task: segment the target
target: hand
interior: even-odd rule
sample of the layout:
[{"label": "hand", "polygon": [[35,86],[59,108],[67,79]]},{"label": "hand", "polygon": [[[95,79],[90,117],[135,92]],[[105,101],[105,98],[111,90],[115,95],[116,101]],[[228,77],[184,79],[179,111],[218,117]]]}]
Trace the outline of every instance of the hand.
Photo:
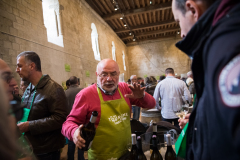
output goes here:
[{"label": "hand", "polygon": [[180,129],[183,129],[185,126],[189,121],[190,113],[186,115],[183,119],[179,119],[178,121],[179,123]]},{"label": "hand", "polygon": [[83,127],[83,125],[81,125],[78,127],[79,128],[75,130],[73,138],[73,141],[78,148],[81,149],[84,147],[85,147],[85,140],[80,136],[81,130]]},{"label": "hand", "polygon": [[21,132],[25,132],[29,131],[29,121],[25,121],[27,122],[22,122],[18,124],[17,125],[19,129]]},{"label": "hand", "polygon": [[141,88],[140,89],[140,84],[134,83],[133,82],[133,86],[129,85],[129,87],[132,91],[132,94],[125,94],[125,97],[130,98],[135,98],[133,99],[139,98],[143,98],[144,96],[145,87]]}]

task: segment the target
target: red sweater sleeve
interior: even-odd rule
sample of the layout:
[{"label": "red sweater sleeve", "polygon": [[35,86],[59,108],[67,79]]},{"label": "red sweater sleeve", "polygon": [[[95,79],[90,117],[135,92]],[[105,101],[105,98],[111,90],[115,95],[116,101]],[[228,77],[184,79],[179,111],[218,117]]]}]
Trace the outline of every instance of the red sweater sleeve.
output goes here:
[{"label": "red sweater sleeve", "polygon": [[131,104],[135,105],[139,107],[146,108],[150,109],[155,107],[156,103],[155,99],[152,97],[154,96],[152,96],[146,92],[145,93],[145,94],[144,98],[138,99],[130,99]]},{"label": "red sweater sleeve", "polygon": [[[152,96],[146,92],[145,91],[145,95],[144,98],[138,99],[130,99],[126,98],[124,99],[128,102],[129,99],[130,101],[130,105],[135,105],[139,107],[145,108],[149,108],[150,109],[155,107],[156,103],[155,99],[152,97],[154,96]],[[120,91],[123,93],[123,97],[126,94],[131,94],[132,92],[130,88],[129,89],[128,84],[124,83],[119,82],[121,83],[119,83],[119,88],[123,90]]]},{"label": "red sweater sleeve", "polygon": [[73,140],[72,138],[75,131],[79,126],[79,125],[88,123],[90,119],[93,110],[94,111],[98,111],[98,117],[96,121],[96,125],[98,125],[100,119],[101,113],[100,114],[101,109],[100,106],[100,102],[99,98],[97,94],[96,87],[92,85],[92,86],[89,87],[82,90],[76,95],[72,110],[71,111],[66,120],[63,124],[62,129],[62,134],[70,140],[72,141]]}]

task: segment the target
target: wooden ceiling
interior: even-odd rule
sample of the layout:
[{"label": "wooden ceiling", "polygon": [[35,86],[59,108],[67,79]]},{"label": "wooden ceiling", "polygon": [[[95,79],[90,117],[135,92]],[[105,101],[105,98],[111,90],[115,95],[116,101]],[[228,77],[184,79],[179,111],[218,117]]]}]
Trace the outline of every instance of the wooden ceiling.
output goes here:
[{"label": "wooden ceiling", "polygon": [[[171,10],[171,6],[172,0],[86,0],[87,3],[103,18],[116,33],[123,41],[125,44],[129,44],[147,40],[161,39],[163,38],[176,37],[179,33],[180,29],[178,24],[174,20],[174,18]],[[117,10],[114,9],[117,8]]]}]

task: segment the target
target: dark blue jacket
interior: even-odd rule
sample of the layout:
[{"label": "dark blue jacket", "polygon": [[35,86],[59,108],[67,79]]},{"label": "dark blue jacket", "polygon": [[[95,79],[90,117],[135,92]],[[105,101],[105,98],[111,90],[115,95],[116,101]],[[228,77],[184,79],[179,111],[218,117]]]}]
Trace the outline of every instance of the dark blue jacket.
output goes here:
[{"label": "dark blue jacket", "polygon": [[217,9],[222,1],[217,1],[203,14],[184,39],[175,45],[189,56],[193,58],[192,68],[197,97],[194,109],[190,117],[188,130],[187,133],[187,160],[240,160],[240,0],[235,0],[236,4],[213,26],[213,20]]}]

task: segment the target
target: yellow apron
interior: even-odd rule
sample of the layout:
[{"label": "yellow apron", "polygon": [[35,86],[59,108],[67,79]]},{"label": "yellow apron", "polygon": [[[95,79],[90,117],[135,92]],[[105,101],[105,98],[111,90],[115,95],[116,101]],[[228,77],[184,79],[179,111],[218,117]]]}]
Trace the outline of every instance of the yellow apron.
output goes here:
[{"label": "yellow apron", "polygon": [[97,87],[98,94],[100,99],[101,109],[101,115],[99,124],[96,130],[96,134],[93,141],[91,148],[88,151],[88,160],[116,160],[126,153],[127,153],[128,149],[131,145],[131,138],[130,115],[130,109],[127,103],[121,93],[119,89],[118,90],[119,93],[121,97],[121,99],[106,101],[104,101],[101,92],[99,88]]}]

